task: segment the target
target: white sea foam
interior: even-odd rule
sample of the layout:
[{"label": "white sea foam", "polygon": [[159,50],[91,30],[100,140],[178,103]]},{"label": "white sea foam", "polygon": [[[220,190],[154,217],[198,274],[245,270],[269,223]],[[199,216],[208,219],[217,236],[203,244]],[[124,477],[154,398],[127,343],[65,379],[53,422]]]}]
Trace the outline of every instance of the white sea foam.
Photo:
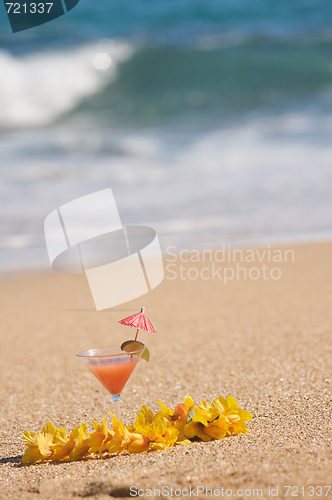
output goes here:
[{"label": "white sea foam", "polygon": [[98,92],[117,76],[118,64],[131,56],[134,50],[128,43],[120,41],[102,40],[101,42],[62,52],[44,52],[31,54],[24,56],[14,56],[5,51],[0,51],[0,127],[7,128],[24,127],[49,124],[62,114],[71,110],[83,99]]},{"label": "white sea foam", "polygon": [[169,245],[190,248],[217,246],[226,242],[236,245],[242,242],[272,242],[332,238],[332,171],[331,167],[332,147],[330,139],[332,131],[332,116],[301,112],[288,112],[277,116],[249,118],[240,125],[197,133],[190,136],[158,131],[124,132],[87,130],[60,127],[16,132],[0,140],[0,169],[2,181],[0,188],[2,226],[0,235],[0,266],[17,265],[19,254],[21,264],[37,260],[48,265],[43,234],[43,220],[54,208],[83,195],[109,187],[113,190],[123,224],[145,224],[157,229],[163,250]]}]

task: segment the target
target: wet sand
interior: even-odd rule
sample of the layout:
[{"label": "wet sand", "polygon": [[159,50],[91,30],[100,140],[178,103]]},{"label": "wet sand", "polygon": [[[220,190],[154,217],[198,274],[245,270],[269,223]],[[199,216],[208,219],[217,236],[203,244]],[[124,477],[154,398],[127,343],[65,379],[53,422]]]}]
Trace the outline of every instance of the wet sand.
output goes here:
[{"label": "wet sand", "polygon": [[[108,310],[96,312],[85,275],[61,275],[53,271],[18,275],[0,281],[1,316],[0,385],[0,499],[65,499],[85,497],[100,499],[130,495],[138,490],[147,498],[153,489],[167,497],[194,492],[198,498],[208,498],[212,493],[195,489],[199,486],[210,488],[216,497],[251,498],[285,497],[288,486],[295,486],[287,494],[297,493],[299,498],[318,498],[322,486],[322,498],[332,498],[332,486],[326,497],[327,486],[332,485],[331,367],[332,363],[332,243],[286,247],[294,250],[294,263],[289,253],[288,262],[268,262],[267,253],[263,261],[241,263],[247,270],[247,280],[242,272],[236,280],[236,263],[213,263],[218,267],[235,268],[235,278],[225,282],[216,275],[212,280],[212,262],[183,262],[182,278],[173,279],[180,262],[166,272],[166,278],[161,285],[144,297]],[[107,456],[69,463],[45,463],[33,466],[21,466],[20,461],[24,449],[22,435],[24,430],[39,431],[47,421],[69,430],[86,420],[91,429],[92,421],[101,419],[112,406],[109,395],[74,354],[85,349],[117,344],[134,336],[134,330],[117,324],[120,319],[138,311],[141,306],[146,306],[146,313],[156,328],[157,336],[142,331],[139,338],[151,348],[151,361],[139,363],[122,394],[122,410],[125,423],[131,423],[143,403],[157,411],[157,399],[173,407],[189,394],[197,404],[201,398],[210,401],[220,395],[233,395],[242,407],[254,415],[248,434],[206,443],[196,442],[191,445],[140,455]],[[261,268],[264,263],[269,269],[267,278],[250,279],[248,273],[252,267]],[[187,272],[193,266],[205,278],[189,279]],[[273,266],[281,270],[280,279],[272,279],[269,273]]]}]

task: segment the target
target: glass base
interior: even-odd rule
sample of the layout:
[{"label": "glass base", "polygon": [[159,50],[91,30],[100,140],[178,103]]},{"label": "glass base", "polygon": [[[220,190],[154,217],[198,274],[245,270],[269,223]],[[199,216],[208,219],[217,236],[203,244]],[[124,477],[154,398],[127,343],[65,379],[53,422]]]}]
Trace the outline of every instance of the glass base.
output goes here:
[{"label": "glass base", "polygon": [[112,395],[112,398],[114,406],[114,413],[117,420],[121,420],[120,407],[120,394],[116,395]]}]

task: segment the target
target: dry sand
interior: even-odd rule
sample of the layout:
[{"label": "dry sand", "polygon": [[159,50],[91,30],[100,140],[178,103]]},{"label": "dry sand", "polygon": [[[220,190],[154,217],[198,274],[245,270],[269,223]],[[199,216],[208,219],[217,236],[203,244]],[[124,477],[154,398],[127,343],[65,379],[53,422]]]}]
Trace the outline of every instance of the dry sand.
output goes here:
[{"label": "dry sand", "polygon": [[[287,485],[305,489],[291,490],[301,498],[318,498],[322,485],[324,498],[332,498],[332,488],[327,496],[325,486],[332,485],[331,406],[332,244],[294,246],[295,262],[265,264],[280,267],[282,274],[280,280],[233,280],[225,284],[220,279],[174,280],[165,279],[162,284],[146,296],[110,310],[95,312],[85,275],[65,275],[54,272],[20,275],[0,282],[1,314],[1,351],[0,418],[1,424],[0,499],[55,499],[89,497],[98,499],[129,495],[130,485],[146,489],[167,487],[176,489],[193,488],[199,485],[231,491],[233,498],[242,498],[239,489],[247,490],[243,498],[269,498],[269,486],[279,498],[285,497]],[[142,455],[121,455],[70,463],[45,463],[34,466],[20,466],[23,445],[22,434],[24,430],[39,431],[47,421],[70,430],[77,424],[101,419],[112,406],[109,395],[74,354],[87,348],[114,345],[133,336],[133,330],[117,324],[118,320],[138,310],[143,304],[158,333],[157,337],[143,332],[139,337],[151,347],[152,358],[149,363],[141,362],[123,392],[122,409],[126,423],[131,422],[143,403],[156,410],[158,398],[173,407],[189,393],[198,404],[199,399],[211,400],[220,395],[233,395],[241,406],[254,414],[248,434],[208,443],[195,443],[187,447],[176,447],[164,452],[152,452]],[[190,266],[211,267],[210,263],[197,263]],[[262,267],[257,260],[247,267]]]}]

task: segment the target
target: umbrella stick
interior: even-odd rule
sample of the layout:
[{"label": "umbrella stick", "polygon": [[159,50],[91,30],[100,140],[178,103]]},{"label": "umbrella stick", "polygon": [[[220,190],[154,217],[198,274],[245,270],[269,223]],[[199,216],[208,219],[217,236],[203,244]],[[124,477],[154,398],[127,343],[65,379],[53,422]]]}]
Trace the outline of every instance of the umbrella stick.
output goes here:
[{"label": "umbrella stick", "polygon": [[135,337],[135,342],[137,340],[138,332],[139,332],[139,328],[137,328],[136,336]]}]

